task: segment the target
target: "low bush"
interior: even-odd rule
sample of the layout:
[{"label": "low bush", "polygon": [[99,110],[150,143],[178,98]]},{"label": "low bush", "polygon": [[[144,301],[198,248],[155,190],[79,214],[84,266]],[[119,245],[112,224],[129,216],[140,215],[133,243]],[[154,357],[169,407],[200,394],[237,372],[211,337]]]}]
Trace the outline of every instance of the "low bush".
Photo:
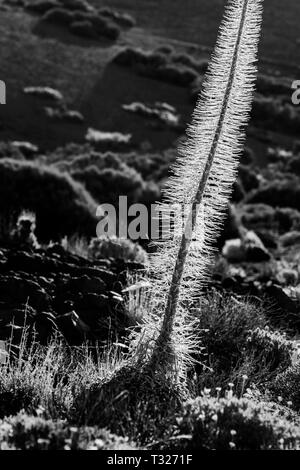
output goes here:
[{"label": "low bush", "polygon": [[280,397],[286,401],[284,402],[291,402],[293,408],[299,411],[300,409],[300,364],[299,360],[285,371],[278,375],[270,386],[270,390],[274,395],[275,398]]},{"label": "low bush", "polygon": [[0,215],[5,218],[9,214],[19,214],[21,210],[26,209],[35,213],[37,226],[36,231],[38,239],[43,240],[57,239],[63,236],[77,232],[83,234],[90,234],[95,233],[96,221],[96,203],[81,184],[77,182],[71,177],[55,169],[42,166],[37,163],[17,161],[10,159],[1,159],[0,164]]},{"label": "low bush", "polygon": [[84,0],[59,0],[63,7],[70,10],[80,11],[87,12],[95,12],[94,6],[93,8],[91,5],[91,4]]},{"label": "low bush", "polygon": [[161,53],[165,55],[170,55],[175,53],[174,48],[172,46],[168,45],[161,45],[155,49],[156,52]]},{"label": "low bush", "polygon": [[55,8],[59,8],[61,6],[61,2],[56,0],[43,0],[32,3],[27,3],[25,6],[26,10],[27,10],[34,13],[40,14],[44,14],[48,11]]},{"label": "low bush", "polygon": [[148,257],[146,251],[137,243],[135,243],[127,239],[123,239],[115,237],[103,237],[99,238],[95,238],[91,240],[88,251],[89,256],[93,259],[121,259],[127,261],[134,262],[146,266],[148,263]]},{"label": "low bush", "polygon": [[63,8],[54,8],[50,10],[49,10],[43,15],[42,20],[42,21],[51,23],[58,24],[65,26],[69,26],[74,20],[73,12]]},{"label": "low bush", "polygon": [[245,347],[245,354],[246,358],[251,358],[251,355],[260,370],[266,370],[267,373],[263,379],[268,380],[270,376],[274,371],[277,374],[284,370],[287,370],[292,364],[292,360],[295,350],[294,343],[286,338],[281,332],[273,332],[267,328],[256,328],[249,333]]},{"label": "low bush", "polygon": [[84,21],[88,21],[92,24],[95,31],[99,36],[103,36],[111,40],[117,40],[121,32],[118,26],[112,21],[106,18],[96,14],[87,14],[89,15],[85,15],[82,19]]},{"label": "low bush", "polygon": [[280,241],[283,247],[291,247],[300,244],[300,231],[293,231],[284,234],[280,237]]},{"label": "low bush", "polygon": [[169,64],[160,67],[157,71],[153,70],[151,76],[176,85],[187,87],[197,79],[198,75],[196,71],[192,68],[184,65]]},{"label": "low bush", "polygon": [[202,345],[209,359],[208,362],[214,370],[212,380],[228,380],[242,358],[248,336],[250,331],[258,327],[264,328],[268,322],[261,308],[249,302],[238,302],[229,296],[214,293],[201,301],[199,308],[195,313],[199,323],[198,327]]},{"label": "low bush", "polygon": [[256,231],[263,229],[267,229],[280,234],[284,234],[290,231],[297,230],[300,226],[300,214],[296,209],[286,208],[274,208],[269,205],[261,203],[257,203],[255,204],[245,204],[241,210],[241,221],[247,228]]},{"label": "low bush", "polygon": [[36,96],[40,98],[49,100],[59,102],[63,101],[63,95],[57,90],[50,87],[38,86],[35,86],[31,87],[25,87],[23,90],[24,93],[28,95]]},{"label": "low bush", "polygon": [[74,34],[90,38],[105,37],[111,40],[116,40],[120,34],[120,29],[115,23],[108,18],[101,16],[96,13],[84,10],[71,9],[63,8],[54,8],[54,9],[47,11],[42,18],[42,21],[58,24],[65,26]]},{"label": "low bush", "polygon": [[75,21],[70,24],[70,30],[73,34],[84,37],[93,39],[97,38],[97,34],[91,22],[87,21]]},{"label": "low bush", "polygon": [[23,412],[19,412],[16,416],[6,418],[0,421],[0,450],[105,450],[135,450],[134,444],[129,443],[128,439],[117,436],[112,434],[107,430],[95,427],[79,427],[68,425],[64,420],[53,421],[39,416],[29,415]]},{"label": "low bush", "polygon": [[119,199],[119,196],[128,196],[128,204],[136,202],[139,200],[145,186],[145,184],[139,174],[133,169],[128,167],[125,169],[106,168],[100,171],[96,166],[92,165],[87,167],[83,170],[72,171],[72,177],[76,180],[82,182],[90,193],[99,204],[108,203],[117,203]]},{"label": "low bush", "polygon": [[[249,301],[240,302],[229,296],[221,295],[216,293],[203,300],[195,314],[198,320],[199,335],[201,339],[201,344],[207,357],[204,363],[209,366],[211,370],[200,367],[200,374],[197,379],[199,388],[221,386],[230,381],[240,381],[244,374],[248,375],[249,380],[255,383],[259,383],[269,380],[276,374],[290,367],[294,350],[292,342],[288,341],[284,335],[272,332],[268,327],[269,321],[262,307]],[[199,358],[203,362],[203,358]]]},{"label": "low bush", "polygon": [[121,13],[108,7],[103,7],[98,10],[98,11],[101,16],[107,17],[111,19],[117,24],[123,27],[130,28],[136,25],[136,22],[134,18],[130,15],[126,13]]},{"label": "low bush", "polygon": [[176,157],[176,152],[173,150],[169,150],[162,153],[156,154],[140,154],[133,152],[123,155],[123,159],[129,166],[134,168],[142,175],[143,179],[147,180],[152,180],[158,182],[164,179],[168,176],[171,163],[173,163]]},{"label": "low bush", "polygon": [[281,78],[259,74],[257,81],[257,89],[258,93],[265,95],[286,95],[290,98],[290,93],[291,87],[290,83]]},{"label": "low bush", "polygon": [[128,203],[141,202],[148,204],[153,203],[161,198],[159,189],[155,183],[151,181],[144,181],[144,179],[134,167],[126,164],[126,159],[121,159],[116,154],[108,152],[103,154],[94,151],[90,149],[86,150],[82,149],[82,154],[76,155],[76,153],[69,156],[64,154],[62,149],[61,159],[53,165],[60,170],[68,172],[75,179],[83,182],[94,197],[100,203],[117,203],[119,195],[123,195],[128,197]]},{"label": "low bush", "polygon": [[114,132],[102,131],[92,128],[88,128],[85,138],[87,142],[97,149],[101,151],[106,151],[110,150],[119,151],[124,151],[129,149],[127,148],[132,148],[132,134],[123,134],[119,132]]},{"label": "low bush", "polygon": [[203,74],[206,72],[208,64],[207,61],[203,60],[202,61],[198,61],[192,56],[188,54],[185,53],[175,54],[176,53],[172,54],[171,59],[174,64],[179,64],[184,65],[192,69],[193,69],[199,73]]},{"label": "low bush", "polygon": [[119,53],[114,59],[115,63],[119,65],[133,68],[135,72],[145,76],[181,86],[189,86],[193,81],[197,79],[198,75],[197,71],[190,67],[179,63],[176,64],[169,60],[169,57],[162,53],[157,51],[151,52],[146,52],[140,49],[126,48]]},{"label": "low bush", "polygon": [[300,211],[300,189],[299,178],[296,177],[292,178],[287,178],[283,180],[272,181],[267,183],[251,193],[247,199],[247,203],[255,204],[260,203],[266,204],[275,208],[277,207],[284,208],[292,208]]},{"label": "low bush", "polygon": [[296,107],[283,101],[278,98],[274,99],[273,97],[264,97],[261,95],[256,95],[253,106],[252,117],[254,121],[264,127],[272,130],[276,130],[290,134],[296,134],[300,124],[300,114]]},{"label": "low bush", "polygon": [[184,406],[183,414],[178,417],[178,435],[183,437],[179,438],[168,444],[177,450],[188,452],[204,450],[261,450],[300,449],[300,438],[299,423],[294,424],[279,411],[271,411],[263,404],[259,404],[248,398],[229,397],[220,399],[204,395],[188,402]]}]

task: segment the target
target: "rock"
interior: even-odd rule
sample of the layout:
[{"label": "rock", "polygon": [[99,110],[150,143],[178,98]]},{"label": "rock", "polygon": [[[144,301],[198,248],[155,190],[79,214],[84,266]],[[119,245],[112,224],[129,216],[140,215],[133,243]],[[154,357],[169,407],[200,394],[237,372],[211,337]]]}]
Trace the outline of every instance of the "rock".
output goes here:
[{"label": "rock", "polygon": [[264,262],[270,261],[271,256],[258,236],[252,231],[248,231],[241,237],[243,238],[234,239],[226,241],[222,251],[223,256],[230,262],[234,263],[243,262],[249,262],[253,263]]},{"label": "rock", "polygon": [[106,291],[107,287],[104,281],[99,277],[89,277],[86,275],[84,275],[80,277],[73,278],[69,281],[68,286],[69,289],[74,292],[91,293],[100,294]]},{"label": "rock", "polygon": [[280,286],[273,284],[271,284],[265,288],[265,292],[268,296],[270,298],[271,302],[272,303],[281,309],[287,312],[291,312],[296,313],[298,312],[298,307],[297,302],[293,301],[284,291]]},{"label": "rock", "polygon": [[226,241],[222,251],[222,254],[229,262],[236,263],[240,262],[245,261],[246,257],[245,247],[244,246],[241,239],[232,239]]},{"label": "rock", "polygon": [[243,238],[243,244],[245,249],[246,255],[246,261],[255,263],[260,262],[266,262],[270,260],[271,256],[260,239],[255,232],[249,230]]},{"label": "rock", "polygon": [[28,249],[16,250],[9,247],[1,247],[0,278],[0,338],[4,340],[10,338],[12,329],[11,323],[15,324],[13,333],[14,341],[18,342],[22,335],[24,325],[35,327],[40,341],[44,344],[48,341],[52,333],[57,329],[62,333],[70,344],[80,344],[85,340],[94,341],[98,340],[105,341],[110,337],[117,337],[126,334],[126,329],[133,324],[133,319],[128,316],[124,304],[123,290],[126,285],[127,273],[141,270],[144,266],[113,259],[109,260],[101,259],[94,262],[68,252],[62,247],[56,244],[46,249]]},{"label": "rock", "polygon": [[1,277],[0,282],[0,296],[1,300],[11,301],[18,302],[21,304],[27,304],[27,303],[33,307],[36,307],[41,309],[49,307],[49,298],[45,290],[39,286],[37,282],[30,280],[23,279],[15,275],[13,276],[5,276]]}]

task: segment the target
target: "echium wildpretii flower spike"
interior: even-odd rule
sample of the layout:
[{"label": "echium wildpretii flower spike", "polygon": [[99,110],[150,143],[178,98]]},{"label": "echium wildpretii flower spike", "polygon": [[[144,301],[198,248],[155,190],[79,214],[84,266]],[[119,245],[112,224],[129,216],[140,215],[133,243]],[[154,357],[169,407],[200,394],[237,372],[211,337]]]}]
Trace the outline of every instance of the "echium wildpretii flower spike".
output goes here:
[{"label": "echium wildpretii flower spike", "polygon": [[255,84],[257,53],[262,21],[262,0],[229,0],[220,29],[216,47],[211,59],[203,84],[202,91],[187,132],[187,140],[181,147],[164,192],[164,202],[161,207],[163,213],[169,214],[170,207],[179,205],[185,208],[184,230],[182,230],[182,214],[175,211],[173,239],[157,242],[157,252],[153,257],[152,264],[154,276],[153,291],[156,305],[164,306],[164,313],[159,335],[154,353],[155,361],[163,361],[163,351],[171,343],[180,345],[181,350],[185,342],[184,335],[188,335],[186,345],[189,350],[190,331],[184,318],[184,305],[199,296],[201,287],[207,278],[209,266],[215,251],[215,241],[221,229],[234,182],[237,176],[238,163],[244,141],[245,127],[249,120]]}]

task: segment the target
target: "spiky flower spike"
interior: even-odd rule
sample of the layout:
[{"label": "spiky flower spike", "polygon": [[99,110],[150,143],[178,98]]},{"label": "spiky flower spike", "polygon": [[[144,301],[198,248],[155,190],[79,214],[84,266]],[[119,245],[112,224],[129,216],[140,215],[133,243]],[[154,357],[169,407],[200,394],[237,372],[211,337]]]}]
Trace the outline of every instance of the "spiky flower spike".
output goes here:
[{"label": "spiky flower spike", "polygon": [[[229,0],[220,29],[217,44],[204,80],[202,92],[193,115],[193,120],[187,131],[187,140],[179,150],[179,155],[173,169],[173,173],[167,183],[161,208],[164,221],[168,221],[170,208],[175,207],[173,220],[174,232],[171,239],[157,243],[158,249],[153,260],[153,273],[156,278],[153,285],[154,309],[164,308],[164,314],[153,358],[154,363],[166,361],[164,353],[177,346],[189,348],[190,334],[187,320],[183,317],[186,306],[199,295],[201,287],[206,280],[215,250],[214,244],[223,224],[227,206],[237,174],[239,156],[244,142],[245,128],[249,118],[255,84],[257,52],[262,20],[262,0]],[[179,207],[184,208],[184,224]],[[181,361],[184,355],[184,350],[182,357],[175,355]]]}]

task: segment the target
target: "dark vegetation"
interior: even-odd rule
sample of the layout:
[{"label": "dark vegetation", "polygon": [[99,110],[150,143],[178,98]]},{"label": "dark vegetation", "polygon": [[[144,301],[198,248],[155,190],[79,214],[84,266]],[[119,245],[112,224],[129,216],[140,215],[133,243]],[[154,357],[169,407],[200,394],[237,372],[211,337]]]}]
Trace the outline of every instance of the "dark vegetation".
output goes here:
[{"label": "dark vegetation", "polygon": [[[3,56],[3,73],[12,93],[11,103],[0,109],[0,230],[1,248],[0,277],[0,341],[6,341],[5,350],[0,346],[0,449],[130,449],[144,446],[190,452],[199,449],[299,449],[299,393],[300,271],[300,147],[297,143],[300,109],[291,105],[291,69],[282,63],[272,66],[262,61],[248,140],[241,163],[213,271],[212,283],[203,291],[200,303],[190,305],[201,348],[195,353],[196,365],[190,367],[185,400],[165,381],[148,373],[149,382],[144,385],[145,370],[137,376],[141,398],[131,384],[142,354],[137,339],[148,313],[147,285],[144,280],[150,246],[143,240],[143,247],[127,240],[95,239],[98,204],[117,202],[120,195],[128,195],[128,203],[142,202],[148,205],[158,200],[180,140],[207,67],[208,52],[191,44],[154,37],[146,2],[117,1],[89,4],[81,0],[29,1],[24,7],[8,2],[0,17],[2,55],[7,48],[7,37],[18,37],[28,48],[8,43],[17,60]],[[181,18],[176,38],[189,40],[196,37],[192,19],[186,27]],[[56,41],[48,41],[46,36],[35,37],[37,25],[57,29]],[[158,7],[153,14],[160,26],[167,16]],[[176,22],[164,27],[174,39]],[[197,29],[205,32],[207,24],[196,19]],[[173,0],[167,8],[182,8],[183,3]],[[65,33],[77,38],[78,42],[65,42]],[[273,50],[274,57],[283,57],[281,46]],[[197,2],[197,9],[208,9],[207,2]],[[128,375],[117,374],[125,363]],[[116,393],[123,398],[117,403],[112,402]],[[22,68],[30,59],[31,71]],[[143,32],[130,29],[137,25]],[[107,381],[114,373],[115,381]]]},{"label": "dark vegetation", "polygon": [[42,15],[41,22],[48,23],[66,28],[73,34],[82,37],[96,40],[103,37],[113,41],[117,40],[121,32],[121,28],[132,28],[135,24],[134,18],[127,14],[122,14],[110,8],[102,8],[98,9],[94,8],[84,0],[66,0],[44,1],[42,0],[37,2],[29,3],[25,7],[27,11]]}]

